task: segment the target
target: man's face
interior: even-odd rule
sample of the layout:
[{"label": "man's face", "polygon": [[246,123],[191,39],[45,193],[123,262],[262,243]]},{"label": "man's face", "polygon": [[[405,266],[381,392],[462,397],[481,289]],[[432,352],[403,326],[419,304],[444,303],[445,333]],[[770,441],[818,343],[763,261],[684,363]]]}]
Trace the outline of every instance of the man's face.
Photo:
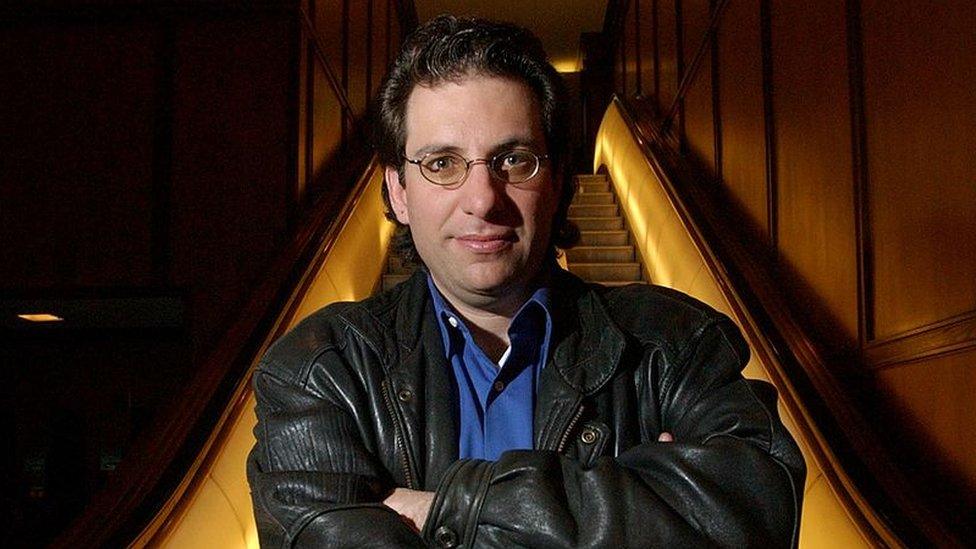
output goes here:
[{"label": "man's face", "polygon": [[[386,169],[387,185],[395,214],[400,222],[409,225],[415,245],[439,289],[454,305],[490,309],[514,300],[518,304],[525,298],[545,259],[553,219],[558,203],[559,192],[548,161],[543,160],[535,177],[521,184],[508,184],[493,177],[484,163],[472,164],[462,186],[455,188],[440,187],[426,180],[414,164],[405,164],[405,185],[401,186],[395,168]],[[514,147],[529,149],[539,155],[547,154],[539,104],[530,88],[518,81],[496,77],[470,76],[457,83],[447,82],[431,88],[419,86],[414,88],[407,102],[405,155],[416,160],[430,152],[449,151],[457,153],[469,160],[488,158]]]}]

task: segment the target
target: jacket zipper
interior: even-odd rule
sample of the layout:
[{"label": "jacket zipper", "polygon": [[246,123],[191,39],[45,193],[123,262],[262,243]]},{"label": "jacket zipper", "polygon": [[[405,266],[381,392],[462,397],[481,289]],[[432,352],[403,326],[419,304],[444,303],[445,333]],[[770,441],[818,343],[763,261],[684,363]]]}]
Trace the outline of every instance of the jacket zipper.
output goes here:
[{"label": "jacket zipper", "polygon": [[569,438],[572,432],[582,415],[585,407],[580,403],[574,415],[561,437],[556,450],[557,453],[562,453]]},{"label": "jacket zipper", "polygon": [[381,388],[383,396],[394,425],[394,437],[395,445],[400,461],[401,466],[407,483],[407,488],[416,489],[414,479],[410,469],[406,448],[406,443],[399,417],[396,413],[392,399],[390,395],[388,383],[384,382]]}]

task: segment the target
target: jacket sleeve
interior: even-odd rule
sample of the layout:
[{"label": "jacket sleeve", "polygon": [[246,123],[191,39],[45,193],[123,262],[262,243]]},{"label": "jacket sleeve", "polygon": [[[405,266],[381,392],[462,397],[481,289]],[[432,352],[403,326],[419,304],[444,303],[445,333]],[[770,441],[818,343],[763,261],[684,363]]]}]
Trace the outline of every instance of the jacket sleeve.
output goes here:
[{"label": "jacket sleeve", "polygon": [[[254,384],[258,421],[255,431],[257,441],[248,458],[247,471],[261,547],[424,547],[422,540],[394,511],[381,503],[394,487],[386,470],[367,447],[348,404],[336,395],[326,394],[308,385],[284,379],[288,369],[268,362],[266,358],[255,374]],[[317,371],[343,371],[342,359],[336,352],[326,351],[316,359]]]},{"label": "jacket sleeve", "polygon": [[676,442],[656,443],[657,432],[645,434],[648,439],[614,457],[600,457],[588,464],[552,451],[512,451],[495,462],[462,459],[449,470],[439,485],[423,535],[435,546],[448,547],[659,547],[746,546],[796,547],[805,471],[802,455],[776,415],[775,392],[767,383],[745,380],[740,373],[748,357],[748,349],[735,326],[727,319],[708,324],[674,360],[651,353],[642,366],[658,386],[660,430],[673,433]]}]

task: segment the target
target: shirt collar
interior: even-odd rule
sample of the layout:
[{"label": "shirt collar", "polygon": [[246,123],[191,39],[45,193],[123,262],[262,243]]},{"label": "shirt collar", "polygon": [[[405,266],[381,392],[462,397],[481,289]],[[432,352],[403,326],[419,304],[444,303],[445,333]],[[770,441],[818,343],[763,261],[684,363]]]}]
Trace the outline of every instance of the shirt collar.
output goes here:
[{"label": "shirt collar", "polygon": [[[534,291],[514,316],[509,329],[510,341],[517,331],[523,336],[531,336],[547,343],[552,330],[551,301],[551,289],[547,286],[542,286]],[[457,339],[450,336],[457,333],[467,340],[474,341],[462,318],[458,315],[437,288],[429,271],[427,277],[427,282],[434,308],[435,315],[438,320],[445,351],[449,357],[457,350],[456,345]],[[527,311],[538,306],[542,312],[542,322],[523,321]]]}]

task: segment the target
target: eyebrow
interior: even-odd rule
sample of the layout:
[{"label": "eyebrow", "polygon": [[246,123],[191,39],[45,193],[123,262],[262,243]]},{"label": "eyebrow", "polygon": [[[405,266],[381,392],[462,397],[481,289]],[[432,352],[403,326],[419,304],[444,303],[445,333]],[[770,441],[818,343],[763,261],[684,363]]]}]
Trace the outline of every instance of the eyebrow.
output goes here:
[{"label": "eyebrow", "polygon": [[434,143],[422,147],[415,152],[412,158],[419,159],[427,154],[435,152],[452,152],[460,154],[461,150],[460,147],[453,145]]},{"label": "eyebrow", "polygon": [[529,139],[514,137],[499,144],[492,149],[493,151],[498,152],[517,147],[521,147],[530,149],[534,152],[537,152],[538,143],[534,140],[530,138]]},{"label": "eyebrow", "polygon": [[[502,142],[497,144],[490,149],[489,156],[506,150],[518,147],[528,148],[536,152],[538,143],[530,138],[512,137]],[[415,152],[411,157],[415,159],[419,159],[428,154],[436,152],[451,152],[461,154],[462,150],[459,146],[442,143],[433,143],[422,147]]]}]

